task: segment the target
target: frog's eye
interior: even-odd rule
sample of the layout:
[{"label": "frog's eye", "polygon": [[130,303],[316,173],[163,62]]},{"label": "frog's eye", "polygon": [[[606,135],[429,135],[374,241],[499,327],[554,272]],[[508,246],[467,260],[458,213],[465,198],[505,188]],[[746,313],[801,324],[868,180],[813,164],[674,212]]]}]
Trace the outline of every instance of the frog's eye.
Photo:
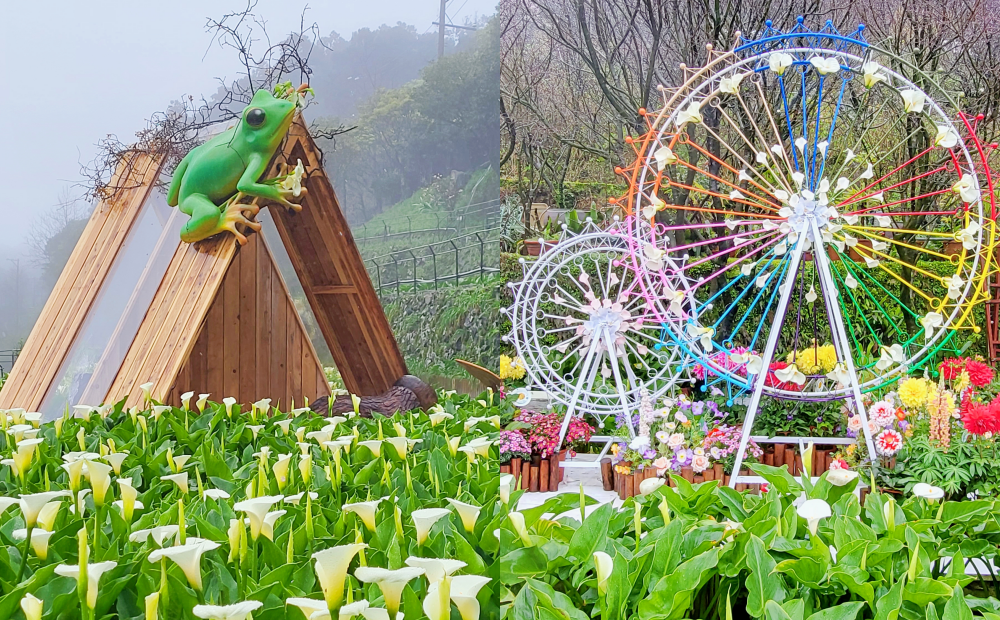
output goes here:
[{"label": "frog's eye", "polygon": [[266,116],[264,111],[259,108],[253,108],[246,113],[246,123],[252,127],[260,127],[265,121]]}]

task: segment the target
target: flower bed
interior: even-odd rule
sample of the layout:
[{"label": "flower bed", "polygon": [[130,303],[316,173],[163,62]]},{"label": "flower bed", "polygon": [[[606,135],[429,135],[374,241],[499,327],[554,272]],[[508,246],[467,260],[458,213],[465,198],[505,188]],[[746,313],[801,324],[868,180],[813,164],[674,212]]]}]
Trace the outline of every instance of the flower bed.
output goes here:
[{"label": "flower bed", "polygon": [[433,412],[367,419],[356,416],[321,418],[304,409],[281,413],[264,401],[243,412],[229,399],[218,405],[186,395],[183,409],[153,404],[143,409],[82,408],[81,415],[39,425],[38,416],[16,409],[0,416],[8,457],[0,470],[0,617],[55,618],[246,618],[252,611],[255,618],[395,618],[397,610],[409,617],[448,620],[452,604],[469,619],[503,592],[492,583],[484,557],[497,522],[506,518],[510,486],[502,486],[489,455],[499,419],[512,413],[506,404],[451,397]]}]

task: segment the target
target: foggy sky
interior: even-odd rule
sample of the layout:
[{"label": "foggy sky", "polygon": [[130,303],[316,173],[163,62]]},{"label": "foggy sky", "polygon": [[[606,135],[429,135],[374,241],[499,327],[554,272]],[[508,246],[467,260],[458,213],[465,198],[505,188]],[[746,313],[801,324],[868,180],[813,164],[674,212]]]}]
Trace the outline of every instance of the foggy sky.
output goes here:
[{"label": "foggy sky", "polygon": [[[36,0],[3,3],[4,32],[0,39],[0,82],[6,86],[0,109],[0,169],[5,171],[4,192],[0,204],[0,259],[23,251],[23,240],[36,214],[56,205],[63,187],[79,196],[80,164],[91,160],[96,152],[95,143],[108,133],[128,142],[151,114],[186,94],[210,96],[218,88],[216,78],[234,79],[240,74],[234,51],[211,46],[211,34],[205,31],[206,21],[243,8],[241,0]],[[419,33],[434,27],[439,7],[437,0],[312,0],[305,24],[317,23],[323,36],[335,31],[347,40],[356,29],[403,22],[415,26]],[[302,0],[259,0],[254,12],[266,18],[272,40],[299,28],[300,14],[306,3]],[[463,24],[465,17],[495,13],[496,0],[449,0],[448,13],[452,23]]]}]

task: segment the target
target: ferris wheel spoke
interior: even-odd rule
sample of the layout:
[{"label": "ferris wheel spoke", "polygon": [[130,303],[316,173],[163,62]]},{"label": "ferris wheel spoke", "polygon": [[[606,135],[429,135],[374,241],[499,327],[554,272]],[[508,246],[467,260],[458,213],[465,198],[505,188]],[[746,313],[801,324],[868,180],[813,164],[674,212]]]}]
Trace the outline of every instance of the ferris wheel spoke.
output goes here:
[{"label": "ferris wheel spoke", "polygon": [[[860,280],[860,275],[853,270],[847,263],[842,263],[846,272],[858,283],[856,287],[847,286],[846,277],[841,275],[838,270],[832,270],[839,284],[842,285],[841,290],[846,292],[847,296],[850,300],[852,305],[875,343],[881,347],[881,339],[875,329],[868,320],[867,313],[861,306],[855,293],[855,289],[859,286],[868,293],[871,293],[863,285]],[[852,324],[851,318],[852,314],[846,311],[847,309],[840,296],[837,298],[841,300],[841,309],[846,321]],[[891,324],[892,318],[886,313],[877,299],[874,299],[876,306]]]},{"label": "ferris wheel spoke", "polygon": [[[822,159],[818,173],[815,178],[822,180],[825,167],[830,149],[834,144],[835,130],[839,116],[844,94],[847,84],[847,80],[842,79],[836,106],[834,110],[828,133],[826,137],[827,145],[825,151],[822,155]],[[815,182],[812,188],[815,192],[816,186]]]},{"label": "ferris wheel spoke", "polygon": [[[846,199],[840,202],[837,206],[844,207],[865,200],[873,199],[876,194],[870,194],[862,195],[885,181],[892,175],[913,162],[916,158],[888,173],[884,176],[868,185]],[[922,179],[947,170],[949,166],[941,166],[941,167],[915,175],[891,185],[880,188],[880,192],[896,189],[916,182]],[[916,196],[910,200],[922,198],[925,196]],[[920,157],[927,154],[928,150],[916,157]]]},{"label": "ferris wheel spoke", "polygon": [[[750,111],[745,101],[737,90],[735,96],[745,117],[752,127],[757,138],[762,145],[767,145],[768,141],[763,132],[758,125],[754,116]],[[736,131],[739,131],[739,126],[720,106],[720,110],[723,116]],[[788,173],[791,174],[792,170],[791,164],[785,156],[783,162]],[[756,152],[761,151],[752,144],[744,136],[744,140],[750,148]],[[782,138],[775,132],[776,143],[780,143]],[[786,186],[784,189],[787,191],[791,189]],[[770,151],[766,147],[763,151]],[[761,91],[762,100],[763,95]]]},{"label": "ferris wheel spoke", "polygon": [[[705,132],[727,149],[741,163],[750,182],[772,196],[779,189],[790,191],[783,175],[774,171],[771,166],[774,155],[770,150],[765,140],[761,137],[762,148],[748,139],[735,121],[720,107],[719,112],[721,118],[727,122],[732,131],[741,138],[747,148],[755,153],[755,163],[748,162],[737,149],[730,145],[728,141],[716,131],[707,126],[704,127]],[[753,181],[752,174],[768,185],[770,189],[765,189],[758,183]],[[765,167],[769,175],[762,175],[757,168],[762,163]],[[764,163],[756,159],[761,152],[765,155]],[[776,180],[781,187],[776,189],[771,181]]]},{"label": "ferris wheel spoke", "polygon": [[[700,173],[706,177],[733,189],[749,199],[754,199],[760,202],[749,202],[751,201],[728,198],[731,201],[774,212],[780,208],[780,204],[775,199],[771,200],[759,196],[725,178],[712,174],[685,160],[680,159],[677,164]],[[721,166],[725,168],[730,172],[738,176],[740,171],[733,168],[701,146],[689,139],[687,144]]]},{"label": "ferris wheel spoke", "polygon": [[[716,259],[725,254],[729,253],[737,248],[734,248],[729,251],[725,251],[717,252],[709,256],[704,257],[698,260],[687,263],[676,270],[680,273]],[[777,245],[781,239],[777,233],[770,236],[771,240],[757,249],[754,253],[766,251],[773,245]],[[725,270],[732,269],[731,265],[723,269]],[[741,259],[737,263],[744,261]]]}]

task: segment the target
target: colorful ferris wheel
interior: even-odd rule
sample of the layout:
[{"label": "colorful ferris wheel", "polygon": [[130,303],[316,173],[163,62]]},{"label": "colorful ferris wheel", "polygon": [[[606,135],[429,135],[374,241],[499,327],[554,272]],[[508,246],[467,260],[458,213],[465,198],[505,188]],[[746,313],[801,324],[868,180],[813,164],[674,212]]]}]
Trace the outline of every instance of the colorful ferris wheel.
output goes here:
[{"label": "colorful ferris wheel", "polygon": [[[664,328],[665,339],[696,361],[707,388],[718,384],[731,398],[749,400],[738,466],[762,395],[799,400],[850,399],[865,422],[862,396],[923,364],[960,329],[980,330],[971,319],[972,307],[986,298],[985,280],[995,269],[994,197],[986,150],[975,134],[976,119],[963,115],[952,95],[904,59],[866,43],[862,27],[844,36],[829,23],[819,31],[809,31],[802,21],[785,33],[769,23],[757,39],[743,39],[729,52],[714,52],[704,67],[689,70],[687,81],[674,91],[663,91],[665,105],[658,111],[643,111],[650,131],[632,142],[638,159],[622,172],[631,190],[619,203],[632,215],[630,263],[647,299],[669,299],[668,303],[650,304]],[[863,427],[870,455],[875,453],[866,422]]]}]

